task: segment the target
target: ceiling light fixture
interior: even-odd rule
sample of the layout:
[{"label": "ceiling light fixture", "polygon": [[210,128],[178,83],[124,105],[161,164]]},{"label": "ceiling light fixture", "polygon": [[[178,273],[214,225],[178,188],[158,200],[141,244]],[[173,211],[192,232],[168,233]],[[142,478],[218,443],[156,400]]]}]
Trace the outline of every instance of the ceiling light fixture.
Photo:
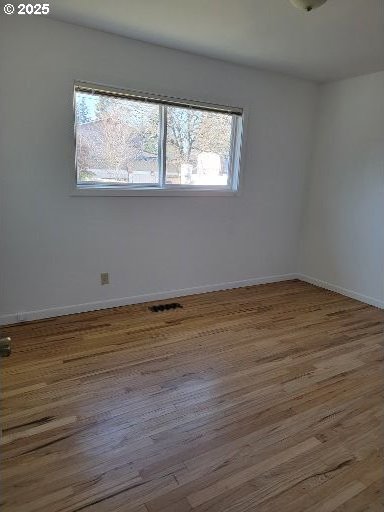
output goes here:
[{"label": "ceiling light fixture", "polygon": [[324,4],[327,0],[290,0],[293,5],[298,8],[306,11],[309,12],[319,7]]}]

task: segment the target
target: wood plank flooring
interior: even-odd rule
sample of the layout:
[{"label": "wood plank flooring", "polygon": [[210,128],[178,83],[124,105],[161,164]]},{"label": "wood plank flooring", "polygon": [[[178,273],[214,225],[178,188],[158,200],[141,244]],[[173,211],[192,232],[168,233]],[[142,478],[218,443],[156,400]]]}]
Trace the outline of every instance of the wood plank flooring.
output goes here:
[{"label": "wood plank flooring", "polygon": [[6,512],[247,512],[342,512],[383,511],[382,479],[383,405],[383,341],[384,311],[299,281],[291,281],[181,298],[183,309],[158,313],[148,312],[149,303],[10,326],[2,331],[13,339],[13,356],[2,360],[2,416],[1,511]]}]

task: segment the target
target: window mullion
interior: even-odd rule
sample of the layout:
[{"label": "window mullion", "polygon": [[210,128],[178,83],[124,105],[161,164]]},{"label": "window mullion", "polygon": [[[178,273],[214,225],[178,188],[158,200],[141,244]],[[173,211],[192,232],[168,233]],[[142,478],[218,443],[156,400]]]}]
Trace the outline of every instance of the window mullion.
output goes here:
[{"label": "window mullion", "polygon": [[164,188],[165,184],[166,172],[166,148],[167,126],[167,106],[163,104],[164,105],[160,105],[160,124],[159,147],[159,182],[160,188]]},{"label": "window mullion", "polygon": [[235,178],[236,180],[236,174],[235,170],[236,162],[236,146],[238,126],[238,120],[237,116],[233,115],[232,116],[231,130],[230,147],[229,163],[228,176],[228,184],[232,189],[236,187]]}]

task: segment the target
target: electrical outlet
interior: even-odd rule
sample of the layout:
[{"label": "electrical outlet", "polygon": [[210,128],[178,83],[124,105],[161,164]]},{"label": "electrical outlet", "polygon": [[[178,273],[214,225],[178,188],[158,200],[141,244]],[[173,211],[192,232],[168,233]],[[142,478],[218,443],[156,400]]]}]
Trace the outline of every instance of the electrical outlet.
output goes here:
[{"label": "electrical outlet", "polygon": [[104,285],[109,284],[109,273],[105,272],[100,274],[100,279],[101,285]]}]

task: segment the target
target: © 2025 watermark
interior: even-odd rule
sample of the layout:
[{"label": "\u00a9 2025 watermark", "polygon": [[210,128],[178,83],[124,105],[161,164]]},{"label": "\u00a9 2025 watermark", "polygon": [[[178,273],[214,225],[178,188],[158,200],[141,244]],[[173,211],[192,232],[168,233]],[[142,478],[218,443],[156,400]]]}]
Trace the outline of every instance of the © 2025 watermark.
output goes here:
[{"label": "\u00a9 2025 watermark", "polygon": [[50,12],[50,4],[48,3],[25,4],[23,3],[18,4],[6,3],[3,8],[3,12],[8,15],[48,15]]}]

